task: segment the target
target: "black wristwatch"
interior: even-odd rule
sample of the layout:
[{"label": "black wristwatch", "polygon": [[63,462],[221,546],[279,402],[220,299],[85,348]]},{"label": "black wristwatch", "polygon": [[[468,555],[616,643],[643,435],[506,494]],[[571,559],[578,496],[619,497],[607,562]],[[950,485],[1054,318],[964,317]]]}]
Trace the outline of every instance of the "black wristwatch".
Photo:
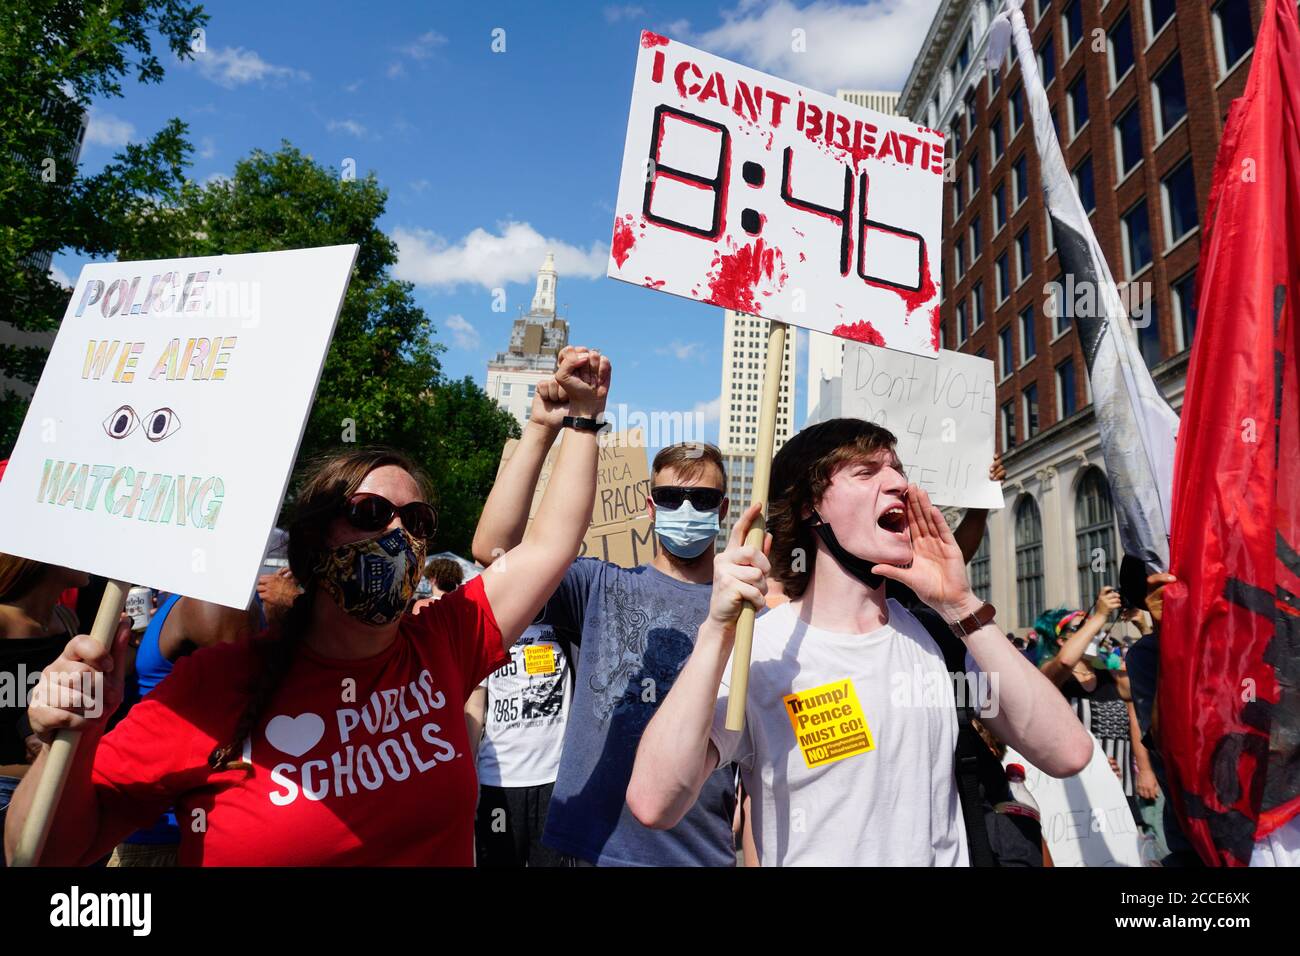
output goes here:
[{"label": "black wristwatch", "polygon": [[603,422],[597,419],[583,417],[565,416],[562,421],[562,427],[567,428],[598,433],[610,427],[609,423]]}]

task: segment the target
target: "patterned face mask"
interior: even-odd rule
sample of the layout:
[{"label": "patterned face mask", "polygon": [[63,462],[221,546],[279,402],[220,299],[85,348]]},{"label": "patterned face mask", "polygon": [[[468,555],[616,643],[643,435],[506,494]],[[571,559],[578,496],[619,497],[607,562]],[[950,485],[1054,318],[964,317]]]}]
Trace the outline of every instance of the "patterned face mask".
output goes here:
[{"label": "patterned face mask", "polygon": [[423,565],[426,544],[413,538],[404,528],[396,528],[381,536],[345,544],[326,553],[317,561],[316,572],[321,588],[348,614],[369,625],[383,626],[398,619],[415,593]]}]

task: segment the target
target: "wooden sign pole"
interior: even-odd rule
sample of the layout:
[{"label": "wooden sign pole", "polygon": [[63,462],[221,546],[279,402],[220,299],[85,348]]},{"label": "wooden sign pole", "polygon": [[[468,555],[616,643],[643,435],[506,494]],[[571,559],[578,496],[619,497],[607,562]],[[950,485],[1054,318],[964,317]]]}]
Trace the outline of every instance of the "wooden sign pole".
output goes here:
[{"label": "wooden sign pole", "polygon": [[[81,737],[81,731],[63,730],[58,733],[45,758],[45,762],[13,859],[12,866],[33,866],[38,862],[48,836],[49,830]],[[118,580],[108,580],[89,636],[102,646],[108,649],[116,632],[131,584]]]},{"label": "wooden sign pole", "polygon": [[[751,502],[763,502],[763,509],[751,526],[745,540],[746,547],[762,550],[766,533],[766,517],[776,425],[782,380],[782,370],[788,326],[774,319],[769,324],[766,361],[753,474]],[[742,610],[737,623],[733,652],[725,727],[733,732],[743,729],[756,609],[747,604]]]}]

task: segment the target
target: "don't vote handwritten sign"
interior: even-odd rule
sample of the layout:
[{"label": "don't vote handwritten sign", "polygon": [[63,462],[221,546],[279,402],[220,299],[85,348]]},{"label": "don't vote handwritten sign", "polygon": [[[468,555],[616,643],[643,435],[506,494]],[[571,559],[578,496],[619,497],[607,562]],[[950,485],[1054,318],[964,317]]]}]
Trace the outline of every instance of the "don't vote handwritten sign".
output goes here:
[{"label": "don't vote handwritten sign", "polygon": [[940,246],[944,144],[943,135],[902,118],[875,112],[728,61],[649,32],[643,32],[637,61],[608,271],[612,277],[743,312],[902,351],[932,356],[939,350]]},{"label": "don't vote handwritten sign", "polygon": [[940,350],[937,361],[861,344],[845,348],[841,398],[842,414],[874,422],[892,431],[897,439],[897,451],[910,481],[920,485],[937,505],[997,509],[1004,506],[1001,484],[991,481],[987,475],[995,454],[994,433],[996,394],[992,361],[950,350]]},{"label": "don't vote handwritten sign", "polygon": [[239,608],[247,606],[290,474],[358,248],[348,246],[172,260],[101,263],[86,266],[79,277],[0,486],[0,551]]}]

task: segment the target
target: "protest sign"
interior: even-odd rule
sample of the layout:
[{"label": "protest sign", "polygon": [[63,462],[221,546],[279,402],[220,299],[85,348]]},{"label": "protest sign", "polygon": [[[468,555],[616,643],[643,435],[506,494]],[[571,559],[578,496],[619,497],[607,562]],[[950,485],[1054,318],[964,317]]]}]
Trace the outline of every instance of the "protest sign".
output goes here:
[{"label": "protest sign", "polygon": [[[643,434],[639,428],[628,431],[602,435],[599,452],[596,492],[590,528],[584,537],[579,557],[594,557],[628,568],[650,562],[657,553],[657,544],[646,505],[651,485]],[[545,457],[527,519],[530,526],[544,494],[559,447],[558,440]],[[512,438],[504,446],[501,463],[502,467],[511,458],[519,442]]]},{"label": "protest sign", "polygon": [[0,487],[0,551],[239,608],[247,606],[291,470],[358,247],[349,245],[268,253],[86,265],[77,282]]},{"label": "protest sign", "polygon": [[900,117],[875,112],[739,65],[649,32],[641,33],[608,269],[611,277],[731,309],[903,351],[933,356],[939,349],[940,237],[945,142],[941,134]]},{"label": "protest sign", "polygon": [[1043,834],[1055,866],[1105,866],[1132,867],[1142,866],[1140,836],[1122,788],[1098,742],[1093,738],[1093,757],[1085,769],[1072,777],[1060,779],[1045,774],[1011,748],[1007,749],[1003,764],[1020,763],[1026,771],[1025,785],[1039,807]]},{"label": "protest sign", "polygon": [[996,396],[992,361],[950,350],[939,351],[937,361],[866,345],[850,345],[845,350],[840,409],[844,415],[871,421],[890,430],[898,440],[897,451],[909,480],[924,489],[936,505],[997,509],[1005,505],[1000,484],[990,480],[987,473],[995,455],[994,439]]}]

